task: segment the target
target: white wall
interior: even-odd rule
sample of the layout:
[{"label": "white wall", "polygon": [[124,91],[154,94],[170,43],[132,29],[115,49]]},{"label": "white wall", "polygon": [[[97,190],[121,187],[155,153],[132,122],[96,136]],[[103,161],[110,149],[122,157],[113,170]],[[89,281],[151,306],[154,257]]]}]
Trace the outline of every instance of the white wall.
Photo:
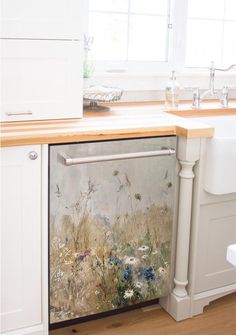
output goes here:
[{"label": "white wall", "polygon": [[[97,75],[88,79],[84,79],[84,86],[86,87],[94,85],[102,85],[122,88],[124,92],[122,97],[122,101],[148,101],[163,100],[165,95],[164,92],[166,84],[168,80],[169,74],[156,74],[152,75],[148,74],[138,74],[134,75],[124,74],[115,74],[106,73]],[[192,99],[192,94],[191,89],[186,89],[189,87],[198,87],[201,89],[207,89],[209,85],[209,75],[207,71],[200,73],[177,73],[177,79],[182,88],[181,91],[180,98],[184,100]],[[236,98],[236,73],[232,71],[231,73],[223,74],[216,73],[215,85],[216,89],[221,89],[225,85],[229,86],[230,90],[229,95],[230,98]]]}]

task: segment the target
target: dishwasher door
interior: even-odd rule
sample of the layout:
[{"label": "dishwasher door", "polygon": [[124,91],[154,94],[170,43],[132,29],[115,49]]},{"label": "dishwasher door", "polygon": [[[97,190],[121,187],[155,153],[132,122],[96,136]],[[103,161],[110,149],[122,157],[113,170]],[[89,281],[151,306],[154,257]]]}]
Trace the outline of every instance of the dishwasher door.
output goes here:
[{"label": "dishwasher door", "polygon": [[120,140],[70,144],[50,145],[50,325],[74,319],[105,312],[153,300],[168,294],[170,290],[170,269],[173,215],[175,203],[174,190],[176,175],[175,137],[161,137],[155,138]]}]

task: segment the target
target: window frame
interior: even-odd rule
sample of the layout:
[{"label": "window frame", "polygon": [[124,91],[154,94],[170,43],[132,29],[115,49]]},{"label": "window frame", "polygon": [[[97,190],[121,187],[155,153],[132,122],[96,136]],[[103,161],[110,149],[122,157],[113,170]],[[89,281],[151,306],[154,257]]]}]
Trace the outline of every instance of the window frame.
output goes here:
[{"label": "window frame", "polygon": [[[120,75],[121,74],[128,74],[132,75],[139,74],[155,73],[164,72],[170,71],[171,69],[170,59],[172,51],[173,31],[174,31],[173,24],[173,0],[168,0],[168,8],[167,25],[170,25],[170,27],[167,27],[167,33],[166,40],[167,38],[166,49],[166,61],[106,61],[108,60],[100,61],[98,60],[94,61],[95,67],[94,75],[99,75],[107,73]],[[89,0],[88,1],[87,12],[89,16]],[[89,22],[87,21],[86,33],[88,31],[88,26]],[[91,12],[96,12],[95,10]]]},{"label": "window frame", "polygon": [[[169,0],[170,11],[169,12],[169,23],[173,26],[169,31],[168,61],[164,62],[118,62],[94,61],[95,69],[92,78],[87,80],[87,85],[99,83],[102,84],[115,86],[120,85],[126,90],[139,90],[152,90],[156,89],[158,84],[158,89],[162,90],[166,81],[166,77],[173,69],[177,72],[179,76],[183,78],[184,83],[187,87],[191,86],[208,87],[208,81],[209,71],[208,67],[191,67],[185,65],[186,53],[188,14],[188,0]],[[217,77],[222,80],[229,79],[230,83],[235,77],[235,70],[230,73],[217,73]],[[88,30],[89,0],[87,2],[87,32]],[[142,84],[138,84],[137,80],[143,81]],[[154,79],[150,82],[151,77]]]},{"label": "window frame", "polygon": [[[212,61],[216,63],[217,67],[224,68],[226,68],[232,64],[233,63],[227,63],[227,65],[224,61],[224,53],[223,48],[224,50],[225,36],[225,28],[228,22],[229,23],[235,23],[236,25],[236,18],[233,19],[227,18],[226,13],[226,1],[228,0],[224,0],[224,6],[222,14],[222,17],[209,17],[211,16],[200,17],[197,15],[191,15],[186,17],[186,25],[188,25],[189,21],[201,22],[215,22],[222,25],[222,36],[219,40],[219,47],[221,47],[220,54],[220,59],[222,59],[218,62],[216,62],[216,59],[211,59],[208,64],[200,65],[200,64],[195,66],[193,65],[188,65],[187,60],[187,48],[185,48],[185,68],[198,69],[202,69],[207,68],[207,67],[209,63],[209,66]],[[186,37],[186,44],[187,42],[187,35]],[[233,62],[236,63],[236,60]]]}]

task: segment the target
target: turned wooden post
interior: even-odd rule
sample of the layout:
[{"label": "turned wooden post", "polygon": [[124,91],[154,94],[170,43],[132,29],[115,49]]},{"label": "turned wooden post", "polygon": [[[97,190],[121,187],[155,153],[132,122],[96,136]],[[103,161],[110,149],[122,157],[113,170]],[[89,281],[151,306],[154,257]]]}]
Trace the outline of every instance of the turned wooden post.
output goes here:
[{"label": "turned wooden post", "polygon": [[178,141],[178,157],[181,168],[179,174],[180,181],[179,190],[178,220],[177,238],[176,255],[176,261],[174,281],[175,286],[172,293],[177,298],[184,298],[188,297],[188,293],[186,289],[188,282],[188,268],[189,254],[190,240],[191,218],[192,204],[193,182],[194,177],[193,168],[200,155],[200,143],[199,139],[188,139],[180,137]]},{"label": "turned wooden post", "polygon": [[180,160],[181,170],[179,174],[180,179],[179,200],[178,225],[177,237],[176,260],[175,278],[174,279],[175,286],[173,292],[176,296],[182,298],[188,295],[186,287],[188,283],[188,270],[189,248],[190,235],[191,217],[192,192],[194,175],[193,170],[193,166],[195,165],[195,161],[184,161]]}]

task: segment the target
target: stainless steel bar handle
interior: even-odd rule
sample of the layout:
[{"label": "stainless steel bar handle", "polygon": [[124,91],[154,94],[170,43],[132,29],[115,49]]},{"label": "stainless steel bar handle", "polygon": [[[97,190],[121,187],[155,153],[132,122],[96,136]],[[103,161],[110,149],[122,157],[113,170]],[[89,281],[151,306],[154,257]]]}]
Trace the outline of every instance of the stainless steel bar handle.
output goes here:
[{"label": "stainless steel bar handle", "polygon": [[67,166],[69,166],[88,163],[103,162],[108,161],[113,161],[127,159],[143,158],[147,157],[166,156],[174,155],[176,151],[171,148],[166,149],[153,151],[142,152],[132,153],[117,154],[111,155],[106,155],[96,156],[86,157],[72,158],[67,155],[64,153],[60,153],[61,158],[63,159],[63,163]]},{"label": "stainless steel bar handle", "polygon": [[34,113],[31,111],[23,111],[21,112],[6,112],[6,115],[9,116],[14,116],[27,115],[31,115]]}]

